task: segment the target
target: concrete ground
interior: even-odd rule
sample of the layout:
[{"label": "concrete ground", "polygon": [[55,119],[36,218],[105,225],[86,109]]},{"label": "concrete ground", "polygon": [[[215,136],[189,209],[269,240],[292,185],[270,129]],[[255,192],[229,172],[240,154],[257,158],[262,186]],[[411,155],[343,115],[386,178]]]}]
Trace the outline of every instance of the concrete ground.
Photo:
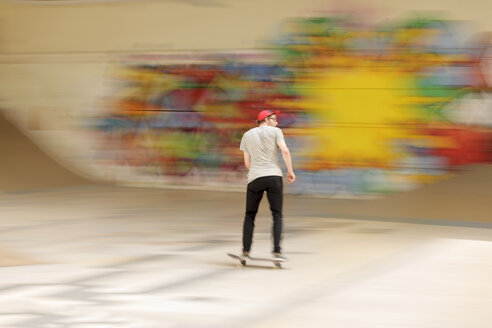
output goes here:
[{"label": "concrete ground", "polygon": [[[357,200],[306,199],[296,196],[286,196],[284,250],[288,260],[282,269],[275,269],[272,264],[259,262],[243,268],[227,256],[226,252],[239,252],[244,194],[195,191],[108,187],[87,185],[28,192],[0,192],[0,327],[71,327],[75,328],[116,327],[426,327],[489,327],[491,321],[492,287],[490,280],[492,273],[492,236],[489,223],[445,220],[370,218],[323,215],[333,207],[352,204],[355,209],[361,206]],[[253,251],[254,255],[265,256],[270,253],[270,220],[267,203],[263,201],[257,221]]]}]

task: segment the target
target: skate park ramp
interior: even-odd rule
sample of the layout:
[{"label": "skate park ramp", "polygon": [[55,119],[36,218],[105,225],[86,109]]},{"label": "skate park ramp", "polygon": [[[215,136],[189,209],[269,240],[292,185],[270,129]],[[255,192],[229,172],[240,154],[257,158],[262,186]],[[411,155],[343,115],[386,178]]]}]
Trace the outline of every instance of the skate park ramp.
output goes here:
[{"label": "skate park ramp", "polygon": [[488,222],[492,223],[492,215],[490,209],[490,201],[492,198],[492,165],[488,164],[484,164],[467,167],[450,179],[439,182],[405,193],[396,194],[388,198],[386,206],[389,212],[396,211],[400,208],[404,209],[406,214],[411,217],[442,218],[452,219],[465,221]]},{"label": "skate park ramp", "polygon": [[79,176],[55,161],[38,147],[16,127],[0,112],[0,192],[14,192],[45,189],[51,188],[92,184],[89,180]]},{"label": "skate park ramp", "polygon": [[[492,217],[489,203],[492,198],[492,163],[465,167],[453,177],[412,191],[393,194],[377,199],[337,199],[290,195],[286,195],[285,212],[289,215],[319,217],[329,216],[343,218],[354,219],[423,222],[442,224],[446,222],[450,224],[466,223],[492,224]],[[0,149],[1,153],[0,170],[0,192],[15,192],[40,191],[60,187],[96,185],[96,183],[78,175],[58,163],[39,148],[0,113]],[[216,199],[208,199],[209,192],[196,190],[169,190],[153,189],[153,193],[172,198],[176,195],[182,195],[183,199],[189,199],[189,195],[194,195],[199,199],[206,199],[213,209],[226,203],[236,204],[241,208],[244,197],[243,193],[223,193],[216,191],[221,196]],[[123,188],[128,194],[138,193],[137,189]]]},{"label": "skate park ramp", "polygon": [[453,176],[445,180],[406,192],[397,193],[376,199],[327,199],[323,200],[306,198],[301,202],[290,205],[287,201],[287,207],[296,214],[307,213],[312,216],[329,216],[359,219],[368,219],[406,222],[458,225],[492,226],[492,217],[490,209],[490,201],[492,197],[492,164],[481,164],[479,165],[472,165],[462,169]]}]

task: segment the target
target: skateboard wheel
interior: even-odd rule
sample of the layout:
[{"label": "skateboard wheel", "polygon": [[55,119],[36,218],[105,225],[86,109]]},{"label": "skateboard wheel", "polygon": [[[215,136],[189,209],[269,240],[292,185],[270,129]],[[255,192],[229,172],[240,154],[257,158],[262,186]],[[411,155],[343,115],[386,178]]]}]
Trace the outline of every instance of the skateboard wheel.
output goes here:
[{"label": "skateboard wheel", "polygon": [[246,265],[246,261],[245,260],[241,260],[240,262],[242,266],[245,266]]}]

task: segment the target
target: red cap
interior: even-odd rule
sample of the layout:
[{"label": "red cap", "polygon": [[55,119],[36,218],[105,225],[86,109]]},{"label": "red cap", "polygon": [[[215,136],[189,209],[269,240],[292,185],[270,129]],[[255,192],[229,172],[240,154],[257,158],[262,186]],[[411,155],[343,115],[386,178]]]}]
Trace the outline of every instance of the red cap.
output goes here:
[{"label": "red cap", "polygon": [[280,112],[281,111],[277,111],[273,112],[269,110],[264,110],[260,112],[257,117],[257,119],[260,123],[262,121],[267,117],[274,114],[278,116]]}]

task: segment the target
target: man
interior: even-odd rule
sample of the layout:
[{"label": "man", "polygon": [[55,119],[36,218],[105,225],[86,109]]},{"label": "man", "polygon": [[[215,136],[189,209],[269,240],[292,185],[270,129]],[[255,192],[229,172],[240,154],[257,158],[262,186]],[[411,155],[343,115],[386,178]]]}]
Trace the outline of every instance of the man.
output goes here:
[{"label": "man", "polygon": [[243,227],[243,248],[242,258],[248,258],[252,242],[255,218],[262,198],[265,191],[266,192],[273,218],[273,227],[272,231],[273,239],[273,254],[274,258],[283,258],[280,245],[282,234],[282,220],[283,192],[282,171],[279,162],[278,150],[280,150],[287,169],[287,179],[288,183],[294,182],[296,177],[293,171],[292,162],[290,152],[285,142],[282,131],[276,126],[278,125],[277,118],[279,111],[273,112],[269,110],[263,110],[258,114],[257,119],[258,127],[252,128],[244,134],[241,141],[240,148],[243,152],[244,156],[244,163],[248,171],[247,179],[248,183],[247,187],[246,210]]}]

